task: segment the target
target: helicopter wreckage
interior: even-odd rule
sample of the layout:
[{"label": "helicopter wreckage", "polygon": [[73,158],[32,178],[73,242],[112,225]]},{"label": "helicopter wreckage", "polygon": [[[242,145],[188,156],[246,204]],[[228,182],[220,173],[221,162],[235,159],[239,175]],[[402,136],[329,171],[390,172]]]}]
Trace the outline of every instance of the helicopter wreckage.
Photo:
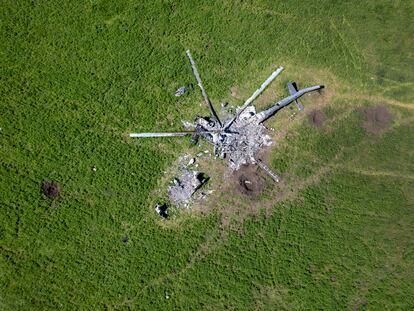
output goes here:
[{"label": "helicopter wreckage", "polygon": [[[196,117],[194,122],[182,121],[186,131],[180,132],[146,133],[131,133],[129,137],[142,138],[167,137],[178,137],[191,136],[192,143],[197,143],[199,139],[203,139],[210,143],[214,146],[214,156],[229,159],[229,169],[236,171],[243,165],[256,164],[277,183],[281,178],[270,169],[267,165],[257,158],[259,151],[264,147],[272,145],[272,141],[263,123],[283,108],[294,102],[299,110],[304,110],[298,99],[306,93],[321,90],[325,86],[319,85],[304,88],[299,90],[294,82],[287,85],[290,95],[275,103],[268,109],[258,112],[252,104],[273,80],[283,71],[283,67],[277,68],[249,98],[245,101],[243,105],[237,108],[234,114],[226,113],[220,118],[216,112],[206,92],[191,53],[187,49],[186,53],[192,68],[193,74],[201,91],[205,104],[209,107],[210,117]],[[191,170],[187,167],[182,167],[181,176],[174,179],[168,190],[170,201],[177,206],[188,206],[194,193],[208,180],[203,173]],[[163,218],[167,218],[165,211],[158,214]]]}]

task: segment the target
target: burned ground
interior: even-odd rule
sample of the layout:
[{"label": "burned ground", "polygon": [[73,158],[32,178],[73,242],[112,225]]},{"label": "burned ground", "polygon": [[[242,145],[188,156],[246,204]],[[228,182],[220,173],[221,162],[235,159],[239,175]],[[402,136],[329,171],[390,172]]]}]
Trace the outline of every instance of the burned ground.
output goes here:
[{"label": "burned ground", "polygon": [[365,130],[369,133],[377,135],[380,134],[388,128],[393,118],[391,114],[388,110],[384,105],[376,105],[378,106],[367,107],[360,110],[364,116],[364,121],[363,126]]},{"label": "burned ground", "polygon": [[316,127],[321,127],[327,119],[326,116],[323,111],[319,110],[312,110],[308,115],[309,124]]},{"label": "burned ground", "polygon": [[41,190],[44,195],[50,199],[54,199],[58,197],[60,193],[60,187],[58,183],[57,182],[49,181],[43,181],[41,186]]}]

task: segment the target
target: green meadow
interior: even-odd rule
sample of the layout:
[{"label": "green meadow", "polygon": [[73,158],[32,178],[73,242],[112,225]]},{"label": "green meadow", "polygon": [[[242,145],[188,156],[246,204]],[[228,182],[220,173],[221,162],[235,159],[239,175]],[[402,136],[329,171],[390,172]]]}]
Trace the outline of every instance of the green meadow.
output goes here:
[{"label": "green meadow", "polygon": [[[0,310],[407,310],[414,310],[414,24],[413,1],[268,1],[121,1],[3,1],[0,7]],[[208,148],[191,146],[186,138],[135,140],[128,137],[129,132],[182,130],[181,120],[209,114],[197,88],[180,97],[173,96],[177,87],[195,82],[184,50],[190,49],[214,106],[226,101],[235,106],[242,104],[278,65],[286,68],[256,102],[258,110],[289,94],[285,83],[295,80],[300,87],[324,83],[325,91],[302,98],[305,110],[292,119],[289,107],[267,123],[276,142],[267,156],[267,164],[282,176],[282,182],[276,186],[264,175],[262,193],[253,197],[237,191],[237,183],[225,182],[220,175],[226,163],[218,159],[210,163],[210,183],[215,192],[206,202],[186,211],[171,209],[172,219],[163,222],[153,209],[166,174],[179,155]],[[40,191],[43,181],[58,182],[60,194],[52,200]],[[312,124],[311,111],[319,111],[324,117],[321,125]],[[374,114],[381,108],[385,116]]]}]

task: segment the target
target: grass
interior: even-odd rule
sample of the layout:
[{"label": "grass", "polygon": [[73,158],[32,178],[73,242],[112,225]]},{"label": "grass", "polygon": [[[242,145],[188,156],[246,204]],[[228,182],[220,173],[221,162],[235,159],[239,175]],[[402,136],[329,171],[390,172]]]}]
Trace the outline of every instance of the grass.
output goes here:
[{"label": "grass", "polygon": [[[291,0],[282,2],[264,1],[202,2],[195,1],[139,3],[135,1],[62,1],[4,1],[0,10],[0,147],[0,306],[1,310],[64,309],[300,309],[413,309],[413,258],[413,124],[413,4],[409,1],[300,2]],[[287,133],[272,151],[269,162],[276,171],[286,174],[286,189],[282,192],[267,193],[254,202],[232,192],[217,194],[212,210],[205,215],[183,213],[170,223],[160,223],[151,204],[155,188],[178,154],[188,151],[187,141],[172,139],[157,141],[132,140],[126,137],[130,131],[179,130],[179,120],[208,112],[197,91],[178,99],[173,96],[175,88],[194,81],[184,52],[191,50],[213,103],[227,100],[236,105],[248,97],[276,66],[284,65],[286,70],[257,103],[262,107],[287,94],[285,82],[294,78],[300,86],[320,83],[327,85],[324,97],[308,97],[302,100],[307,110],[322,109],[328,118],[322,129],[310,127],[304,114],[287,124],[288,111],[282,112],[270,125]],[[367,134],[362,128],[363,116],[358,108],[384,103],[394,116],[391,127],[380,135]],[[62,195],[52,202],[39,192],[42,180],[55,180],[61,185]],[[272,211],[255,216],[243,211],[253,203]],[[223,226],[221,219],[229,207],[234,213],[234,226]],[[231,99],[229,89],[236,85],[241,100]],[[128,244],[121,241],[124,235],[129,237]]]}]

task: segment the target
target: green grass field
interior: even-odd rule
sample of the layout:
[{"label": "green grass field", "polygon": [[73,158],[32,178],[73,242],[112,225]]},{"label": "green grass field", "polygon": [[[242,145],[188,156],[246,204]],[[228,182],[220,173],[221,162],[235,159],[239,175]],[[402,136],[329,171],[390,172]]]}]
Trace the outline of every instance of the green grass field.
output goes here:
[{"label": "green grass field", "polygon": [[[195,1],[4,1],[0,9],[0,310],[224,310],[414,310],[414,53],[414,2],[406,1]],[[180,98],[173,97],[177,87],[194,81],[184,50],[191,50],[213,103],[217,106],[221,100],[240,105],[277,66],[283,65],[286,69],[257,102],[263,108],[287,94],[286,82],[293,79],[301,86],[322,83],[327,87],[323,94],[304,97],[305,111],[288,123],[289,111],[283,111],[269,124],[282,134],[270,153],[268,164],[285,178],[281,186],[267,185],[262,195],[251,199],[236,191],[216,191],[208,204],[177,214],[170,221],[161,222],[152,205],[164,173],[181,153],[198,151],[186,139],[134,140],[127,137],[128,132],[181,130],[180,120],[208,113],[198,89]],[[366,131],[364,108],[385,105],[393,120],[377,134]],[[62,189],[59,197],[51,201],[40,192],[43,180],[57,181]],[[326,120],[321,128],[309,125],[307,114],[315,108],[325,112]],[[230,96],[231,87],[237,87],[238,100]],[[216,187],[220,182],[218,174],[210,180]]]}]

